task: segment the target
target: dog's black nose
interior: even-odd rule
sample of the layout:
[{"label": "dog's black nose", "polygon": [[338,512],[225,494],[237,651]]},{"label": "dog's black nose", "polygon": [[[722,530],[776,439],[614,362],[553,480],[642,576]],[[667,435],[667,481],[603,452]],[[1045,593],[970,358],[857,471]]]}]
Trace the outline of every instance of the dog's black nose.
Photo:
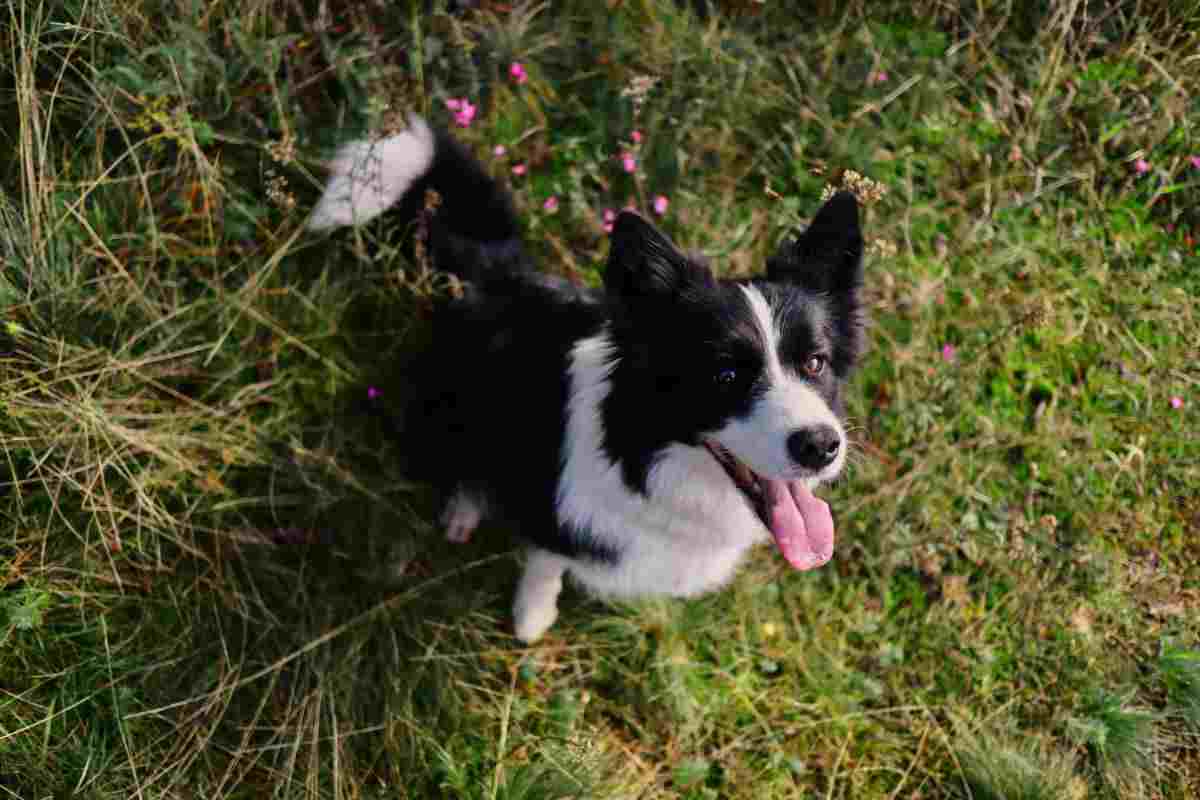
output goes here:
[{"label": "dog's black nose", "polygon": [[817,425],[811,427],[800,429],[790,434],[787,440],[787,449],[793,460],[802,466],[815,470],[823,469],[835,460],[841,447],[841,437],[831,425]]}]

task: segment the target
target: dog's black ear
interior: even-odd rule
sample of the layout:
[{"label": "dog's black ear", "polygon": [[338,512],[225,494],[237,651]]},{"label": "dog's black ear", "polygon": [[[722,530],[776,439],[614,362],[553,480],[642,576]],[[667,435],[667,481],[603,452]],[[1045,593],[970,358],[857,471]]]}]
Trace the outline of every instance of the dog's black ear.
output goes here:
[{"label": "dog's black ear", "polygon": [[689,259],[655,226],[635,212],[622,211],[616,219],[611,237],[610,253],[605,271],[605,288],[610,295],[630,299],[674,296],[694,285],[713,283],[713,277],[708,268]]},{"label": "dog's black ear", "polygon": [[853,291],[862,283],[861,266],[863,247],[863,240],[860,228],[857,200],[852,193],[843,191],[835,194],[823,205],[810,225],[794,242],[785,243],[767,263],[768,280],[795,282],[815,292],[842,292]]}]

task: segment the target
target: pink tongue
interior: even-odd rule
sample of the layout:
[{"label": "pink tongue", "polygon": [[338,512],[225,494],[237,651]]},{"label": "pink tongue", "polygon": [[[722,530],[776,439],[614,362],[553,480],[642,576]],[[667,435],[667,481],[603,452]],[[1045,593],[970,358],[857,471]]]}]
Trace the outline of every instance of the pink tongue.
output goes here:
[{"label": "pink tongue", "polygon": [[827,503],[817,497],[800,481],[788,481],[764,480],[769,528],[786,560],[797,569],[808,570],[826,563],[832,557],[834,534],[833,520]]}]

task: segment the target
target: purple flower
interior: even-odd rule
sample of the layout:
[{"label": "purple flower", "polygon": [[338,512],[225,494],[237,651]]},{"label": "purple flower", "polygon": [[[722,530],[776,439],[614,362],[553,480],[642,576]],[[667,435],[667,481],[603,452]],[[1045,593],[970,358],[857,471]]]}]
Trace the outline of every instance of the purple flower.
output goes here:
[{"label": "purple flower", "polygon": [[1177,410],[1182,408],[1184,405],[1184,401],[1182,397],[1178,396],[1172,396],[1169,401],[1172,408]]},{"label": "purple flower", "polygon": [[956,349],[953,344],[946,343],[941,350],[941,356],[944,362],[949,363],[954,361],[956,357]]},{"label": "purple flower", "polygon": [[627,173],[632,173],[636,170],[637,162],[633,155],[629,153],[623,153],[621,160],[623,170]]},{"label": "purple flower", "polygon": [[1190,156],[1189,160],[1193,167],[1200,169],[1200,155]]},{"label": "purple flower", "polygon": [[1143,174],[1147,172],[1151,169],[1151,164],[1144,159],[1138,158],[1134,163],[1134,169],[1139,174]]},{"label": "purple flower", "polygon": [[669,205],[669,201],[667,197],[663,195],[657,195],[653,200],[653,209],[657,215],[662,216],[666,213]]},{"label": "purple flower", "polygon": [[526,71],[522,64],[518,62],[513,62],[510,67],[509,73],[510,75],[518,85],[525,83],[529,79]]},{"label": "purple flower", "polygon": [[550,196],[543,204],[543,210],[549,214],[553,214],[557,212],[559,207],[559,202],[557,196]]},{"label": "purple flower", "polygon": [[507,150],[504,145],[497,145],[493,150],[493,155],[498,158],[502,157],[506,154]]},{"label": "purple flower", "polygon": [[382,392],[374,386],[370,386],[367,390],[367,395],[369,399],[374,400],[381,396]]}]

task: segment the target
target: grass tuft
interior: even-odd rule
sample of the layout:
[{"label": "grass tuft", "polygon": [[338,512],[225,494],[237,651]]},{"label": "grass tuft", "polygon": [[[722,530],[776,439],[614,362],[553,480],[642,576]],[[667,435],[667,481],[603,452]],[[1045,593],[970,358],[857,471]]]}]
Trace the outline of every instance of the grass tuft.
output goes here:
[{"label": "grass tuft", "polygon": [[1142,797],[1154,782],[1153,770],[1157,767],[1157,754],[1165,745],[1155,725],[1158,715],[1130,705],[1130,698],[1104,690],[1095,690],[1084,697],[1078,716],[1070,718],[1067,724],[1068,736],[1086,748],[1092,763],[1107,784],[1123,797]]},{"label": "grass tuft", "polygon": [[1167,712],[1178,717],[1195,733],[1200,733],[1200,652],[1194,649],[1184,649],[1166,641],[1159,656],[1158,667],[1167,693]]},{"label": "grass tuft", "polygon": [[1081,800],[1088,796],[1087,783],[1077,774],[1073,758],[1067,753],[1051,749],[1028,736],[973,734],[962,737],[968,741],[956,747],[956,759],[961,770],[962,796],[974,800]]}]

